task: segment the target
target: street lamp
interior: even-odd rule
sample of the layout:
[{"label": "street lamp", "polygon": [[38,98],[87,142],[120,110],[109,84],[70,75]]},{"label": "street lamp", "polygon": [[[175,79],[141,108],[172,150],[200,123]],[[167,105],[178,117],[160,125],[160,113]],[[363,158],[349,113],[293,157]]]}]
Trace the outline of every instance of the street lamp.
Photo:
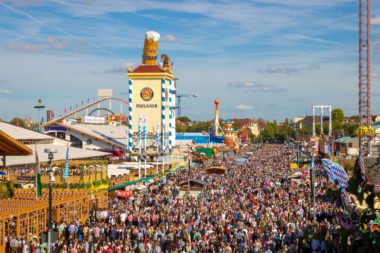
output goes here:
[{"label": "street lamp", "polygon": [[190,194],[190,185],[191,169],[192,157],[193,149],[192,145],[188,145],[188,191]]},{"label": "street lamp", "polygon": [[51,251],[51,240],[52,220],[52,184],[55,180],[53,175],[52,166],[52,161],[54,158],[54,153],[57,153],[57,149],[51,148],[47,148],[43,151],[48,154],[49,164],[49,171],[48,169],[49,175],[49,188],[48,186],[49,191],[48,202],[49,200],[48,207],[48,236],[47,234],[48,246],[47,253],[50,253]]},{"label": "street lamp", "polygon": [[311,149],[311,162],[310,175],[311,191],[312,191],[311,193],[313,204],[313,220],[315,223],[316,219],[316,202],[315,204],[316,199],[315,192],[314,175],[314,169],[315,165],[314,158],[314,151],[312,147]]}]

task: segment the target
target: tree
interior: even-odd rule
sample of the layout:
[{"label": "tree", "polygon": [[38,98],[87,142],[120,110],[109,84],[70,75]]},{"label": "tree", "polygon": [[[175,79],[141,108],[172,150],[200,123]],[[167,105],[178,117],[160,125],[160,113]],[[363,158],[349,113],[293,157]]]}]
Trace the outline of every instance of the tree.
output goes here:
[{"label": "tree", "polygon": [[352,136],[355,132],[359,126],[359,124],[357,123],[343,123],[342,126],[343,131],[344,129],[344,134],[347,135],[348,135]]},{"label": "tree", "polygon": [[342,130],[342,125],[345,119],[343,110],[339,108],[336,108],[331,111],[332,116],[332,126],[334,134],[334,135],[338,135],[341,134]]},{"label": "tree", "polygon": [[333,123],[341,125],[343,122],[345,117],[344,114],[343,110],[339,108],[336,108],[332,110],[332,123],[335,124]]},{"label": "tree", "polygon": [[237,130],[241,129],[241,124],[239,123],[233,123],[232,125],[233,129]]},{"label": "tree", "polygon": [[188,124],[192,122],[190,118],[186,116],[182,116],[176,119],[184,123]]},{"label": "tree", "polygon": [[271,142],[275,141],[276,137],[276,131],[275,124],[273,123],[267,123],[265,127],[260,134],[261,138],[260,139],[264,142]]},{"label": "tree", "polygon": [[25,128],[26,126],[25,121],[23,119],[16,117],[14,117],[10,122],[10,124]]}]

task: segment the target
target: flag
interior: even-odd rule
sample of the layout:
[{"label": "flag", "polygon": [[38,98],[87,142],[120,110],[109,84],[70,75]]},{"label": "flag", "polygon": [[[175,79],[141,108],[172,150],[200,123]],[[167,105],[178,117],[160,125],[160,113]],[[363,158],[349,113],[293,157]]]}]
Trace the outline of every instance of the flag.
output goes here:
[{"label": "flag", "polygon": [[342,168],[339,164],[335,163],[328,159],[322,159],[323,164],[325,169],[329,176],[330,181],[331,181],[335,182],[342,191],[345,191],[348,185],[348,176],[346,172],[343,167]]},{"label": "flag", "polygon": [[42,191],[41,176],[40,165],[39,161],[37,147],[35,143],[35,154],[36,172],[36,193],[37,197],[41,197],[42,195]]},{"label": "flag", "polygon": [[66,158],[65,169],[63,174],[63,178],[66,179],[70,178],[69,177],[69,143],[67,146]]},{"label": "flag", "polygon": [[360,170],[361,174],[360,174],[361,176],[361,178],[364,182],[366,178],[365,177],[365,168],[363,159],[361,155],[359,155],[358,159],[358,163]]},{"label": "flag", "polygon": [[323,166],[328,176],[329,181],[333,182],[334,184],[336,181],[335,175],[332,172],[330,168],[332,161],[328,159],[322,159]]}]

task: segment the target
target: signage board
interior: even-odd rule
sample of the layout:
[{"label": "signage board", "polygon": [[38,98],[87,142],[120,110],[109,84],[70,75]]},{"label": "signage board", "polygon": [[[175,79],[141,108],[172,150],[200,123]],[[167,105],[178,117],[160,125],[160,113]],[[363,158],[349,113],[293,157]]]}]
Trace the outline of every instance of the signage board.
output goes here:
[{"label": "signage board", "polygon": [[112,89],[98,89],[98,97],[112,97]]},{"label": "signage board", "polygon": [[105,117],[101,117],[89,116],[84,116],[84,123],[97,124],[105,124],[106,120]]},{"label": "signage board", "polygon": [[31,176],[19,176],[18,175],[17,180],[22,181],[34,181],[35,179],[35,177]]}]

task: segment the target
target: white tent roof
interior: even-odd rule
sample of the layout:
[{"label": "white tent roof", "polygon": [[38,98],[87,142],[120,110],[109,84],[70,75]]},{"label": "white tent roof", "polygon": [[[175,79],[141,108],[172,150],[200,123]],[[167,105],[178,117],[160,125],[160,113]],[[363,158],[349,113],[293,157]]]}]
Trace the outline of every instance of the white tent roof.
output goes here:
[{"label": "white tent roof", "polygon": [[39,140],[54,139],[54,137],[31,130],[17,126],[4,122],[0,122],[0,129],[9,135],[13,138],[17,140]]},{"label": "white tent roof", "polygon": [[62,123],[58,124],[68,128],[81,133],[98,138],[100,140],[104,139],[115,143],[123,145],[127,145],[128,141],[128,127],[123,125],[119,126],[109,125],[104,125],[82,124],[75,124]]},{"label": "white tent roof", "polygon": [[[38,158],[40,162],[48,162],[48,154],[43,151],[47,148],[53,148],[57,150],[57,154],[55,152],[53,161],[65,160],[66,156],[67,146],[63,145],[47,144],[37,144],[37,150]],[[69,159],[88,159],[101,157],[105,157],[111,155],[110,153],[103,152],[70,147],[69,152]],[[26,145],[33,150],[33,155],[27,156],[7,156],[6,161],[6,166],[23,165],[31,165],[35,164],[36,160],[35,155],[35,145]]]}]

